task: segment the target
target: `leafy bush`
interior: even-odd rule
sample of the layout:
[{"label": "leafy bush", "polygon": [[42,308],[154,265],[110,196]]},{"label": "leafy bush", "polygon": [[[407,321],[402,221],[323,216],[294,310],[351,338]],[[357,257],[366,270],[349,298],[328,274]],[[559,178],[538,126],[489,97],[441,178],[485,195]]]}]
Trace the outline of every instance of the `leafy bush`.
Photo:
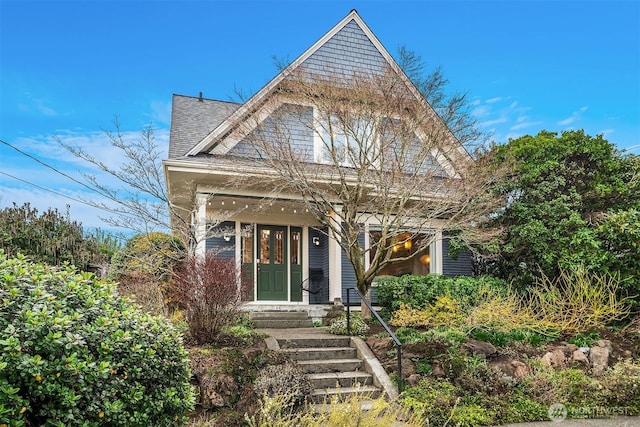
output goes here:
[{"label": "leafy bush", "polygon": [[188,323],[191,337],[199,344],[216,341],[226,328],[232,325],[239,312],[239,306],[246,292],[245,284],[238,287],[235,262],[231,259],[226,259],[209,253],[204,257],[193,257],[187,260],[175,275],[171,288],[177,304],[182,310]]},{"label": "leafy bush", "polygon": [[434,327],[443,326],[454,326],[462,324],[466,318],[463,312],[459,301],[447,295],[437,296],[434,303],[429,305],[423,309],[415,309],[405,305],[401,304],[399,309],[393,313],[389,324],[395,326],[408,326],[423,327],[430,326]]},{"label": "leafy bush", "polygon": [[[351,335],[362,336],[366,335],[369,330],[369,326],[362,317],[360,313],[351,312],[350,315],[349,325],[351,330]],[[347,318],[346,313],[337,318],[332,319],[328,328],[329,332],[336,335],[349,335],[347,328]]]},{"label": "leafy bush", "polygon": [[627,415],[640,415],[640,361],[636,360],[626,360],[616,364],[613,368],[607,370],[601,380],[601,384],[604,389],[605,398],[607,406],[612,407],[625,407],[629,409]]},{"label": "leafy bush", "polygon": [[0,405],[0,424],[15,426],[26,425],[98,425],[159,426],[181,425],[185,420],[184,413],[194,405],[193,391],[189,383],[191,375],[181,337],[166,320],[143,313],[116,292],[113,284],[97,280],[92,274],[77,272],[72,266],[59,269],[29,262],[22,257],[8,260],[0,250]]},{"label": "leafy bush", "polygon": [[436,298],[447,295],[452,297],[460,302],[463,308],[479,304],[482,300],[485,292],[490,291],[500,294],[506,291],[507,285],[504,281],[487,276],[475,277],[460,276],[456,277],[449,277],[433,274],[422,276],[416,276],[410,275],[398,277],[389,277],[381,278],[376,288],[376,295],[385,315],[389,316],[399,309],[401,304],[416,309],[425,309],[428,305],[436,303]]},{"label": "leafy bush", "polygon": [[254,390],[257,395],[261,396],[265,399],[272,399],[277,396],[283,399],[281,404],[292,408],[297,407],[303,404],[312,391],[312,387],[310,381],[305,373],[296,365],[290,362],[278,365],[271,365],[267,366],[260,371],[257,376],[254,383]]},{"label": "leafy bush", "polygon": [[452,413],[459,403],[461,391],[448,381],[436,381],[428,379],[422,379],[416,386],[407,388],[399,398],[399,402],[412,413],[419,418],[424,420],[428,420],[428,425],[445,425],[450,418]]}]

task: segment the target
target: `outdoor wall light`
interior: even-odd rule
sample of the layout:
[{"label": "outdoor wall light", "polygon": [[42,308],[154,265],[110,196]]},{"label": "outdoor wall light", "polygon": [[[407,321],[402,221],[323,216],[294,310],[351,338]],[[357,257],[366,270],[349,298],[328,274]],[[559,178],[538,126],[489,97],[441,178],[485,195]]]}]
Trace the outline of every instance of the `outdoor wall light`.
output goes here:
[{"label": "outdoor wall light", "polygon": [[320,244],[320,238],[316,236],[312,238],[312,242],[315,246],[319,246]]},{"label": "outdoor wall light", "polygon": [[224,233],[223,238],[226,242],[229,242],[231,240],[231,236],[229,234],[225,234]]}]

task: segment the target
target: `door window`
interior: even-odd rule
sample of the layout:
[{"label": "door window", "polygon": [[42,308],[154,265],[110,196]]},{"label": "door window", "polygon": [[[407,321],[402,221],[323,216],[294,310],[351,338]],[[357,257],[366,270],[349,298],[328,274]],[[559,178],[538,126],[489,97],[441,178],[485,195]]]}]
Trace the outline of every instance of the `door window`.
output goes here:
[{"label": "door window", "polygon": [[260,235],[260,264],[270,264],[270,238],[271,230],[267,229],[262,229]]}]

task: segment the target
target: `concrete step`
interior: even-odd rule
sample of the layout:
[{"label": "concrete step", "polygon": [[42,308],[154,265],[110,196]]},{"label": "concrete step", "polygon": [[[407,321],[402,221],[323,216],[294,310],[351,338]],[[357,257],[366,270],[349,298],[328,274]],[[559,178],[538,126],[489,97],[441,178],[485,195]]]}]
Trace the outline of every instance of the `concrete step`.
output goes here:
[{"label": "concrete step", "polygon": [[336,359],[312,360],[298,361],[297,364],[305,373],[318,373],[341,372],[352,372],[360,369],[362,365],[362,360],[356,358],[354,359]]},{"label": "concrete step", "polygon": [[281,319],[279,320],[289,319],[304,320],[308,319],[308,313],[305,311],[287,311],[274,310],[270,311],[255,311],[249,312],[249,316],[251,320],[270,319]]},{"label": "concrete step", "polygon": [[351,372],[342,372],[316,373],[308,374],[308,377],[314,389],[327,389],[340,387],[340,388],[369,385],[373,385],[373,379],[372,375],[364,372],[355,371]]},{"label": "concrete step", "polygon": [[306,328],[313,327],[313,323],[306,311],[262,311],[260,312],[250,312],[249,315],[250,319],[253,320],[255,327],[259,329],[278,329],[301,328]]},{"label": "concrete step", "polygon": [[306,328],[313,327],[313,322],[309,319],[302,320],[292,319],[259,319],[254,321],[255,328],[260,329],[277,329],[300,328]]},{"label": "concrete step", "polygon": [[286,348],[281,351],[289,356],[291,360],[298,361],[325,359],[353,359],[357,358],[357,351],[355,348],[347,347],[335,347],[319,348],[312,347],[308,348]]},{"label": "concrete step", "polygon": [[361,396],[365,396],[370,399],[376,399],[381,395],[381,391],[379,388],[372,386],[358,386],[356,387],[345,387],[321,389],[317,389],[313,390],[310,397],[312,402],[316,404],[325,403],[330,403],[332,398],[336,397],[339,401],[343,401],[347,399],[352,395],[357,393]]},{"label": "concrete step", "polygon": [[302,338],[282,338],[278,339],[278,343],[281,349],[290,348],[316,348],[339,347],[350,347],[351,339],[347,336],[323,337],[317,337],[309,336]]}]

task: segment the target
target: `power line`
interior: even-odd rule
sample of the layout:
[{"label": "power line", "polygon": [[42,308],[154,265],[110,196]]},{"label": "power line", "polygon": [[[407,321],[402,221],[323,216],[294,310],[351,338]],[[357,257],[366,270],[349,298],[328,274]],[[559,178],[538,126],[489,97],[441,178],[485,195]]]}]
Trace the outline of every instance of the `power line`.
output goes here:
[{"label": "power line", "polygon": [[113,213],[115,212],[99,205],[95,204],[72,197],[56,191],[25,180],[12,175],[5,172],[0,171],[0,175],[1,174],[16,180],[27,184],[42,190],[59,196],[82,204],[101,210],[106,212]]},{"label": "power line", "polygon": [[57,169],[56,168],[45,163],[32,155],[21,150],[15,146],[1,139],[0,140],[1,143],[9,147],[23,155],[52,170],[57,173],[86,188],[103,196],[105,196],[101,192],[83,182],[78,180],[63,172]]}]

